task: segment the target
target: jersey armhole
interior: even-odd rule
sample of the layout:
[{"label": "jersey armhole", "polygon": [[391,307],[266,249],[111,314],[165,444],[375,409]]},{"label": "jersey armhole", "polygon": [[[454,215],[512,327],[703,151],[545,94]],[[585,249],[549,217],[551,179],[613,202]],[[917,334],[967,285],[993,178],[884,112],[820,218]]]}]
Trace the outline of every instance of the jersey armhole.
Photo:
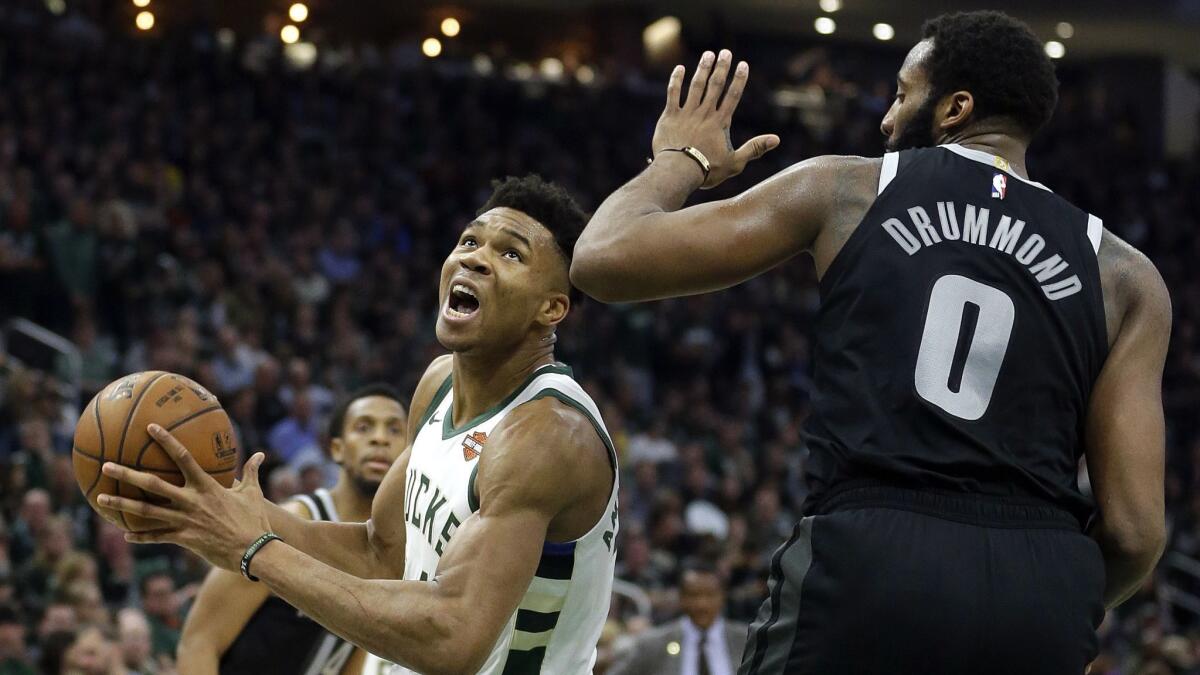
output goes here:
[{"label": "jersey armhole", "polygon": [[301,504],[307,509],[310,515],[310,520],[317,521],[323,519],[317,505],[313,500],[311,496],[307,494],[298,494],[291,497],[292,500]]},{"label": "jersey armhole", "polygon": [[899,153],[892,152],[884,154],[883,161],[877,189],[877,196],[881,194],[895,177],[897,173],[898,167]]},{"label": "jersey armhole", "polygon": [[[422,429],[429,420],[435,413],[451,388],[452,384],[452,373],[447,375],[443,382],[436,391],[430,402],[421,417],[417,427],[418,430]],[[409,439],[410,442],[414,439]]]},{"label": "jersey armhole", "polygon": [[1087,236],[1092,245],[1094,252],[1098,254],[1099,247],[1100,247],[1103,229],[1103,220],[1089,213],[1087,225]]}]

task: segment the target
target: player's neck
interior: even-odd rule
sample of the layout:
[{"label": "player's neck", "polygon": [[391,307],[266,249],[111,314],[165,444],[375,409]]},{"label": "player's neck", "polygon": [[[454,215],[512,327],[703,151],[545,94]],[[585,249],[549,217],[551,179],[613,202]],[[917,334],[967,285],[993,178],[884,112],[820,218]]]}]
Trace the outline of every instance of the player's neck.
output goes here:
[{"label": "player's neck", "polygon": [[345,522],[364,522],[370,518],[372,498],[363,494],[355,488],[350,478],[342,471],[335,486],[329,492],[341,520]]},{"label": "player's neck", "polygon": [[526,347],[522,346],[498,358],[493,354],[480,354],[456,352],[453,356],[453,404],[451,412],[453,425],[457,425],[474,418],[500,403],[529,377],[531,373],[538,368],[554,362],[553,344],[553,340]]},{"label": "player's neck", "polygon": [[1028,181],[1029,177],[1026,167],[1026,158],[1027,142],[1004,132],[986,131],[970,131],[960,134],[950,135],[943,143],[954,143],[964,147],[981,151],[1002,158],[1007,161],[1012,172],[1018,176]]}]

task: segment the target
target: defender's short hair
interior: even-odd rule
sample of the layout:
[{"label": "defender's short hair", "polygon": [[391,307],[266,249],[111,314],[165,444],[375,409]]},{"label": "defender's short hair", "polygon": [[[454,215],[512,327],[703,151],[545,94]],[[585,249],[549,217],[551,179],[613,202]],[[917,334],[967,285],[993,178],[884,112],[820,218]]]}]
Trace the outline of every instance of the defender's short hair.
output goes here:
[{"label": "defender's short hair", "polygon": [[374,396],[379,396],[390,399],[396,402],[404,409],[404,405],[396,389],[386,383],[371,383],[352,392],[334,408],[329,421],[328,434],[330,439],[341,438],[344,432],[345,417],[349,407],[356,401],[363,398]]},{"label": "defender's short hair", "polygon": [[1045,54],[1042,44],[1026,24],[1001,12],[991,10],[944,14],[925,22],[922,30],[923,38],[933,40],[932,52],[925,62],[931,84],[931,96],[936,99],[958,90],[968,91],[974,96],[976,116],[980,119],[997,116],[1008,117],[1031,137],[1050,120],[1058,99],[1058,82],[1051,59]]}]

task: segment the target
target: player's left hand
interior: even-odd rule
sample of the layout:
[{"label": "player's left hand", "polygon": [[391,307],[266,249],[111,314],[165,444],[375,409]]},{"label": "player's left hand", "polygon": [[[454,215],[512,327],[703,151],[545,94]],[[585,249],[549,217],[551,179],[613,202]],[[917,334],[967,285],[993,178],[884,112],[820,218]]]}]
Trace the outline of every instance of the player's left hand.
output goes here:
[{"label": "player's left hand", "polygon": [[685,101],[681,97],[685,68],[677,65],[669,78],[666,105],[657,123],[652,142],[652,150],[656,158],[663,149],[691,146],[701,151],[710,162],[710,173],[700,188],[712,188],[729,178],[740,174],[749,162],[759,158],[780,144],[780,138],[773,134],[756,136],[734,150],[730,136],[732,117],[748,81],[749,65],[740,61],[733,70],[732,82],[729,78],[733,57],[729,50],[721,50],[719,54],[704,52],[693,77]]},{"label": "player's left hand", "polygon": [[162,521],[167,525],[159,530],[125,533],[126,540],[135,543],[171,543],[187,548],[214,565],[229,570],[238,571],[243,553],[259,536],[271,530],[264,504],[265,500],[258,481],[259,468],[266,457],[258,452],[244,464],[242,479],[228,490],[206,473],[184,446],[160,425],[152,424],[147,428],[151,436],[177,464],[185,479],[183,487],[176,486],[154,475],[109,462],[104,464],[102,470],[105,475],[168,500],[168,504],[155,504],[148,501],[103,494],[96,500],[104,507]]}]

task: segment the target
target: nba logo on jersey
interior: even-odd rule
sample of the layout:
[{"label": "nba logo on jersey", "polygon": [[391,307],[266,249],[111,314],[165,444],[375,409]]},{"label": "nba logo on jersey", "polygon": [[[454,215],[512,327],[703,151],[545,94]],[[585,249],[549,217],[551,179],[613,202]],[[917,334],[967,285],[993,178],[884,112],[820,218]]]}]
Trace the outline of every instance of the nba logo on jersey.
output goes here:
[{"label": "nba logo on jersey", "polygon": [[993,178],[991,196],[997,199],[1004,199],[1006,193],[1007,179],[1005,175],[1001,173],[997,173]]}]

